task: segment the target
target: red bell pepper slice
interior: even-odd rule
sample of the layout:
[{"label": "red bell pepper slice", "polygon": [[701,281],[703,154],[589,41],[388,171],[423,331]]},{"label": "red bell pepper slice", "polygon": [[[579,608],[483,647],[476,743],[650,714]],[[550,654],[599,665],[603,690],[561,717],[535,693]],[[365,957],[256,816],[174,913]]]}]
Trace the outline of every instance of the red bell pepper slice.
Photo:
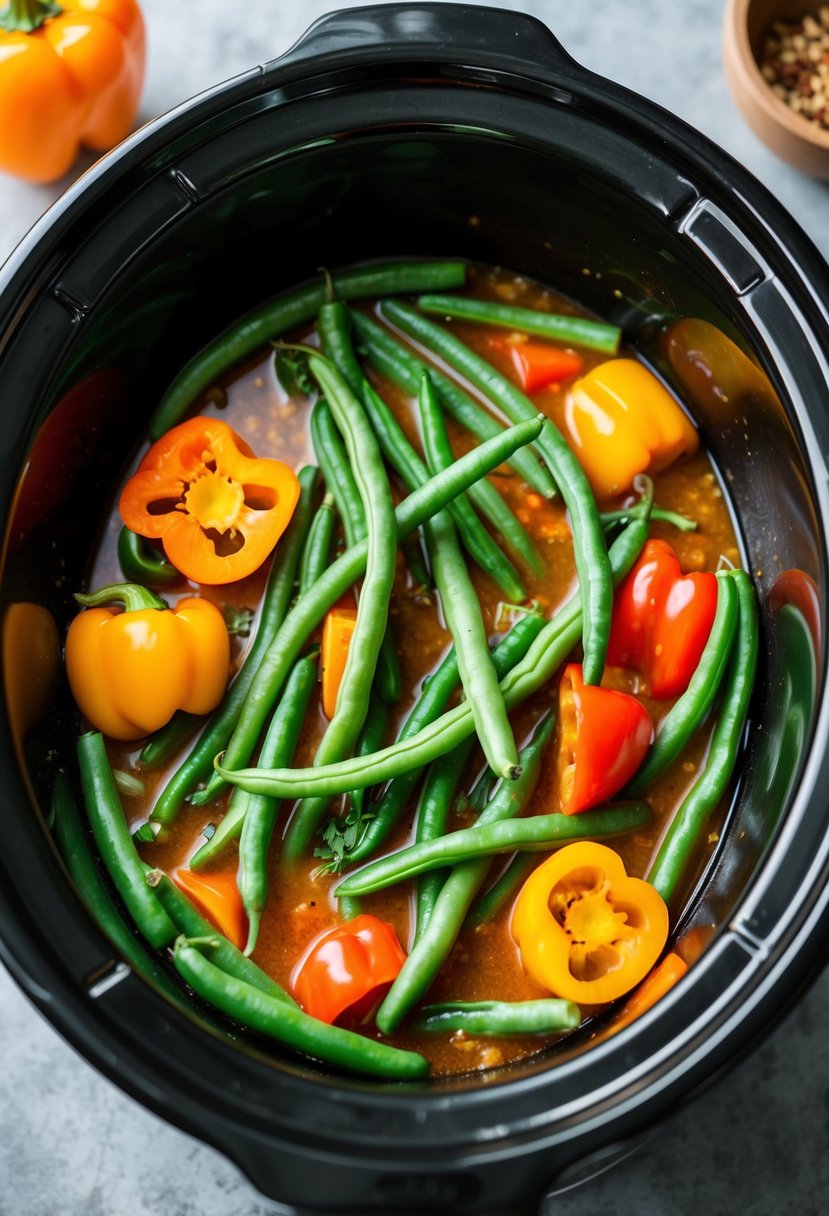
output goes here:
[{"label": "red bell pepper slice", "polygon": [[717,604],[717,582],[714,573],[706,572],[683,575],[677,555],[667,542],[656,538],[647,542],[639,559],[616,592],[607,659],[608,664],[636,668],[649,682],[652,694],[657,700],[679,697],[686,689],[697,667],[712,627]]},{"label": "red bell pepper slice", "polygon": [[559,714],[562,732],[558,767],[561,810],[564,814],[577,814],[607,801],[630,780],[642,762],[654,735],[651,719],[645,707],[633,696],[622,692],[584,684],[581,664],[569,664],[564,671],[559,690]]},{"label": "red bell pepper slice", "polygon": [[580,374],[583,366],[583,360],[579,354],[541,343],[528,342],[512,345],[511,350],[512,360],[522,388],[527,393],[533,393],[549,386]]},{"label": "red bell pepper slice", "polygon": [[369,914],[361,914],[352,920],[324,931],[312,940],[291,976],[291,990],[305,1012],[329,1024],[345,1019],[352,1026],[370,1021],[390,986],[399,973],[407,957],[399,943],[393,926]]}]

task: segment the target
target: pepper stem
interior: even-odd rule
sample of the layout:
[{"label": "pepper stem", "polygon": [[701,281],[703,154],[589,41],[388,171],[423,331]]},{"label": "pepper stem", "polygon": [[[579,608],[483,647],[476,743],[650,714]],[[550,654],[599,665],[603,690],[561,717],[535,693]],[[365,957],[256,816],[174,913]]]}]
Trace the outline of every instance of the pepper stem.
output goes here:
[{"label": "pepper stem", "polygon": [[86,594],[76,593],[74,599],[85,608],[100,607],[112,603],[120,603],[126,611],[137,611],[150,609],[165,610],[170,606],[146,588],[137,584],[128,583],[108,584],[93,593]]},{"label": "pepper stem", "polygon": [[47,19],[58,16],[64,11],[60,5],[49,0],[9,0],[8,4],[0,13],[0,28],[10,32],[17,31],[28,33],[35,31],[44,24]]}]

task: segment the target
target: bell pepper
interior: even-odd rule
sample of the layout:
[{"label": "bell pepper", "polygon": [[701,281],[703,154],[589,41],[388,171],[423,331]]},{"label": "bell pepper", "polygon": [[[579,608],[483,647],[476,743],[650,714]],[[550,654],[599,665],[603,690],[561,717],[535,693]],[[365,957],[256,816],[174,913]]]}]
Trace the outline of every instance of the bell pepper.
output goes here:
[{"label": "bell pepper", "polygon": [[0,169],[36,183],[56,181],[69,171],[82,145],[100,152],[108,150],[125,138],[133,126],[143,84],[145,64],[145,32],[141,11],[135,0],[11,0],[0,13]]},{"label": "bell pepper", "polygon": [[614,850],[590,840],[565,846],[540,865],[523,884],[512,914],[511,933],[518,946],[524,970],[541,986],[557,996],[587,1005],[611,1002],[631,990],[649,973],[662,951],[668,935],[668,913],[664,901],[650,883],[627,875],[623,862]]},{"label": "bell pepper", "polygon": [[321,690],[323,711],[329,719],[333,718],[338,694],[357,620],[356,609],[347,607],[335,606],[326,615],[323,627],[321,647]]},{"label": "bell pepper", "polygon": [[584,470],[598,500],[605,500],[630,489],[638,473],[662,471],[682,454],[692,454],[698,447],[698,433],[673,397],[645,366],[630,358],[605,361],[575,382],[569,394],[565,411],[565,428],[568,440]]},{"label": "bell pepper", "polygon": [[[66,663],[70,687],[80,710],[96,729],[112,738],[126,741],[140,738],[164,726],[178,709],[201,716],[215,708],[224,694],[230,670],[230,644],[222,613],[211,602],[195,596],[180,600],[174,611],[145,588],[132,584],[109,585],[92,594],[74,597],[88,609],[73,619],[66,638]],[[123,604],[123,613],[104,605]]]},{"label": "bell pepper", "polygon": [[249,446],[225,422],[207,417],[195,417],[171,429],[153,444],[126,485],[120,499],[120,514],[126,526],[140,535],[161,540],[167,559],[187,578],[202,584],[224,584],[242,579],[259,568],[272,551],[290,519],[299,497],[299,481],[289,466],[270,458],[255,458]]},{"label": "bell pepper", "polygon": [[654,736],[652,723],[646,708],[633,696],[622,692],[584,684],[582,670],[580,664],[568,664],[563,674],[559,689],[559,719],[562,727],[558,769],[561,810],[564,814],[575,814],[596,806],[610,798],[629,781],[641,764]]},{"label": "bell pepper", "polygon": [[530,394],[579,374],[583,366],[581,355],[546,344],[534,342],[514,343],[511,347],[512,361],[523,391]]},{"label": "bell pepper", "polygon": [[331,1024],[343,1019],[353,1026],[369,1022],[408,957],[399,943],[393,926],[369,914],[361,914],[350,921],[322,932],[314,938],[294,970],[291,979],[292,992],[305,1011],[314,1017]]},{"label": "bell pepper", "polygon": [[718,594],[716,576],[709,572],[682,574],[679,559],[670,545],[661,539],[650,539],[638,560],[616,592],[607,657],[608,664],[636,668],[649,682],[652,694],[657,699],[675,698],[685,691],[697,667],[714,621]]},{"label": "bell pepper", "polygon": [[176,884],[192,901],[213,926],[240,950],[244,949],[247,939],[247,919],[234,873],[224,872],[199,874],[181,867],[171,875]]},{"label": "bell pepper", "polygon": [[10,725],[15,743],[19,750],[29,731],[44,715],[51,704],[60,667],[60,644],[57,626],[49,609],[35,603],[19,602],[10,604],[5,611],[2,628],[3,673]]}]

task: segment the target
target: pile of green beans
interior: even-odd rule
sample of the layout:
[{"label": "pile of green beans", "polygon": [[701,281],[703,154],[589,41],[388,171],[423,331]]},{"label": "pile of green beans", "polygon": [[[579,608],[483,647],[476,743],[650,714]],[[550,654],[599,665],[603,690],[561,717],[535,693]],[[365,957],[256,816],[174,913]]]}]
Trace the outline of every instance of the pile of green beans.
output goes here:
[{"label": "pile of green beans", "polygon": [[[259,666],[242,705],[225,754],[225,763],[232,770],[245,763],[252,755],[262,727],[292,665],[311,632],[337,600],[364,572],[367,552],[367,542],[360,542],[333,563],[309,594],[299,599],[286,618]],[[457,460],[451,469],[442,472],[408,496],[395,510],[398,539],[403,539],[470,485],[499,464],[506,456],[537,437],[541,430],[540,418],[510,428]],[[209,803],[229,782],[215,764],[216,772],[205,790],[190,799],[195,804]]]},{"label": "pile of green beans", "polygon": [[[221,824],[188,862],[193,871],[211,865],[232,842],[239,841],[237,884],[249,925],[244,952],[217,933],[167,875],[144,864],[128,828],[102,735],[90,730],[77,741],[83,798],[95,845],[118,893],[113,901],[95,868],[68,784],[59,777],[53,791],[54,836],[91,914],[135,968],[180,1001],[171,970],[149,955],[121,918],[119,899],[151,949],[161,950],[193,991],[239,1024],[307,1056],[360,1075],[419,1081],[430,1067],[421,1055],[318,1021],[252,961],[269,892],[270,849],[282,800],[296,800],[281,843],[280,862],[288,867],[307,855],[334,797],[346,796],[347,817],[331,820],[315,853],[330,872],[360,864],[334,887],[341,921],[359,915],[362,898],[414,879],[415,902],[411,949],[374,1018],[380,1034],[391,1035],[428,991],[462,930],[479,928],[507,904],[542,854],[570,842],[640,832],[653,820],[648,803],[635,801],[675,763],[718,702],[718,715],[705,765],[670,822],[647,878],[665,900],[674,900],[688,876],[710,816],[727,791],[742,744],[758,657],[758,614],[750,578],[741,570],[718,571],[716,614],[703,654],[687,689],[666,714],[646,759],[615,804],[577,814],[526,814],[554,728],[554,711],[530,708],[536,726],[519,752],[509,714],[548,682],[581,641],[585,683],[599,683],[604,669],[614,588],[638,558],[653,520],[690,532],[697,523],[654,505],[650,479],[637,479],[638,504],[600,514],[585,474],[560,432],[507,378],[430,315],[504,327],[614,355],[622,337],[616,326],[441,293],[464,283],[463,264],[422,262],[371,267],[336,275],[268,303],[229,330],[191,361],[165,395],[149,426],[154,439],[183,419],[217,377],[261,345],[314,318],[323,351],[300,347],[319,392],[309,421],[317,468],[301,470],[299,503],[269,573],[255,637],[225,697],[163,790],[143,830],[164,834],[185,800],[202,807],[233,786]],[[571,517],[579,589],[550,619],[526,608],[523,578],[501,546],[536,577],[545,565],[530,536],[487,475],[505,462],[544,498],[560,492]],[[434,584],[452,644],[390,744],[388,706],[401,697],[402,678],[388,615],[399,552],[409,539],[411,576],[425,588]],[[558,1034],[578,1027],[582,1013],[572,1001],[452,1002],[422,1007],[409,1024],[412,1030],[489,1036]],[[317,646],[310,640],[326,614],[360,579],[357,618],[334,709],[309,768],[290,768],[318,678]],[[181,576],[152,545],[124,528],[118,539],[118,557],[126,578],[158,589],[177,584]],[[494,649],[462,547],[523,615]],[[365,374],[354,340],[371,368],[417,400],[422,456]],[[141,751],[142,768],[163,764],[197,728],[197,718],[179,712]],[[369,862],[394,828],[422,779],[413,844]],[[443,411],[483,442],[455,461]],[[350,310],[345,300],[423,292],[416,305],[382,297],[376,316]],[[387,464],[409,493],[397,507]],[[461,804],[473,825],[449,830]],[[487,763],[471,790],[463,777],[482,762]],[[437,366],[448,366],[471,387],[468,392]],[[497,876],[481,896],[494,857]]]}]

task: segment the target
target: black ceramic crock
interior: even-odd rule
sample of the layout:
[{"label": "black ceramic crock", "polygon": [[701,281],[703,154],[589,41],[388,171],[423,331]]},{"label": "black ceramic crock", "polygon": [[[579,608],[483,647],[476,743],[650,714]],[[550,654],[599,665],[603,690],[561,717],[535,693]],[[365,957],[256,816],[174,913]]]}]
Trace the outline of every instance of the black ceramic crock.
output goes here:
[{"label": "black ceramic crock", "polygon": [[[707,140],[652,104],[579,68],[540,23],[516,13],[449,4],[411,4],[350,10],[322,19],[286,56],[229,82],[145,128],[87,174],[31,233],[0,274],[0,496],[8,519],[23,465],[47,459],[37,486],[24,479],[7,536],[2,577],[3,602],[45,602],[65,624],[69,591],[80,584],[91,544],[88,520],[101,518],[155,402],[183,361],[239,314],[325,266],[399,256],[458,256],[504,265],[561,288],[624,327],[627,335],[693,408],[733,506],[760,597],[763,627],[761,676],[739,789],[721,842],[685,915],[685,926],[716,922],[719,930],[684,982],[643,1019],[612,1037],[577,1037],[551,1057],[466,1079],[408,1086],[353,1082],[233,1036],[196,1009],[180,1010],[124,965],[87,915],[50,841],[42,813],[55,767],[71,761],[71,735],[56,734],[62,703],[28,743],[23,772],[2,723],[3,845],[0,854],[0,956],[36,1005],[89,1060],[147,1106],[231,1155],[261,1190],[291,1208],[316,1212],[533,1212],[543,1193],[594,1172],[764,1034],[825,959],[827,928],[827,737],[822,606],[806,646],[778,604],[788,568],[827,599],[827,269],[814,249],[765,189]],[[672,362],[666,331],[690,316],[756,364],[730,393],[712,382],[705,350]]]}]

